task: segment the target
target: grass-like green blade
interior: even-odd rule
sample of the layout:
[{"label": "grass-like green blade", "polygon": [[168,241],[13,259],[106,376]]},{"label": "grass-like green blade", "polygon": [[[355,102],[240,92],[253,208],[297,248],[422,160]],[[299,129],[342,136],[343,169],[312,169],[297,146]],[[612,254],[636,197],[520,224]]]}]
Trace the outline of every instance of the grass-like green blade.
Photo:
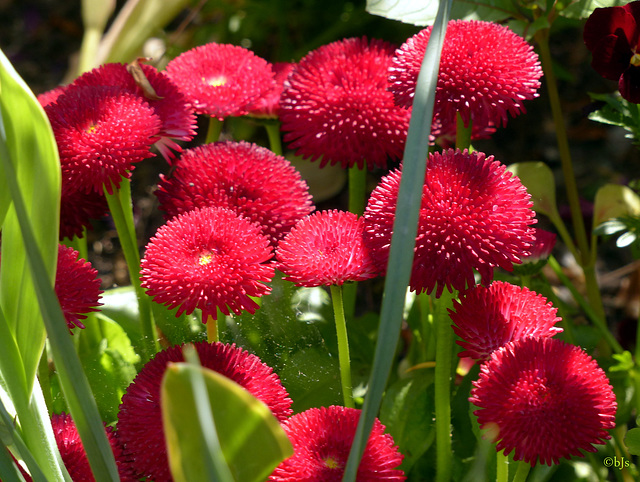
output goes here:
[{"label": "grass-like green blade", "polygon": [[406,291],[410,279],[420,206],[425,174],[429,135],[432,121],[441,52],[451,7],[452,0],[440,0],[437,17],[432,30],[418,79],[404,155],[402,172],[388,264],[377,344],[367,392],[343,479],[348,482],[355,482],[359,463],[380,405],[392,364],[399,338]]}]

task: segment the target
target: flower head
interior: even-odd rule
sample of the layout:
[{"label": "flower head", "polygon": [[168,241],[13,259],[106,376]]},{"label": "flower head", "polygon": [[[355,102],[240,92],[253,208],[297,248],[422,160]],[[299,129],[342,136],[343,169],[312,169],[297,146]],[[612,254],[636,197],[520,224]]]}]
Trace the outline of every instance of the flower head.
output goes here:
[{"label": "flower head", "polygon": [[231,312],[239,314],[244,310],[254,313],[258,306],[250,297],[259,297],[270,292],[270,288],[267,284],[274,276],[274,267],[266,262],[273,256],[268,238],[261,234],[259,227],[228,209],[219,207],[205,207],[179,215],[160,228],[147,246],[141,265],[141,284],[155,301],[177,310],[177,317],[184,312],[190,314],[197,308],[203,310],[203,322],[218,309],[227,315]]},{"label": "flower head", "polygon": [[632,103],[640,103],[640,55],[637,51],[640,44],[640,1],[634,1],[622,6],[618,6],[595,9],[585,23],[584,32],[584,43],[593,55],[591,67],[603,77],[610,80],[618,81],[618,86],[621,96]]},{"label": "flower head", "polygon": [[205,114],[222,120],[227,117],[245,115],[249,107],[274,86],[274,73],[269,63],[243,47],[226,44],[209,43],[189,50],[170,61],[166,68],[167,74],[183,92],[198,114]]},{"label": "flower head", "polygon": [[562,319],[556,316],[557,311],[547,299],[531,290],[500,281],[495,281],[488,287],[476,286],[462,293],[459,302],[454,300],[454,310],[448,310],[454,323],[453,330],[462,339],[455,342],[465,349],[459,356],[482,360],[488,358],[492,352],[510,342],[528,336],[551,337],[564,330],[554,325]]},{"label": "flower head", "polygon": [[385,167],[388,158],[396,160],[402,157],[410,113],[394,105],[392,96],[387,90],[387,72],[393,53],[393,47],[385,41],[350,38],[323,46],[307,54],[297,65],[287,80],[280,104],[279,114],[285,134],[284,139],[300,156],[314,160],[321,158],[320,166],[339,164],[346,168],[356,165],[361,168]]},{"label": "flower head", "polygon": [[248,107],[248,115],[253,117],[264,118],[277,118],[280,99],[284,88],[284,84],[289,75],[295,67],[295,63],[284,62],[272,63],[272,68],[275,76],[274,83],[269,91]]},{"label": "flower head", "polygon": [[362,281],[376,276],[378,271],[364,243],[364,220],[353,213],[333,210],[315,213],[299,222],[279,244],[276,253],[278,268],[286,275],[285,279],[293,282],[299,286],[341,285],[348,281]]},{"label": "flower head", "polygon": [[122,177],[128,178],[135,163],[152,156],[150,148],[158,138],[161,127],[161,121],[154,111],[142,97],[123,90],[117,87],[100,87],[76,86],[70,85],[56,101],[44,107],[51,123],[58,147],[62,172],[72,190],[88,192],[92,190],[100,192],[105,189],[112,194]]},{"label": "flower head", "polygon": [[[269,478],[269,482],[313,482],[317,481],[338,482],[342,479],[360,414],[360,410],[338,406],[313,408],[293,416],[284,423],[283,427],[293,445],[294,455],[284,460],[274,471]],[[384,433],[385,427],[376,419],[362,457],[357,474],[357,481],[370,482],[381,480],[390,481],[405,481],[404,473],[398,467],[404,458],[398,451],[391,436]]]},{"label": "flower head", "polygon": [[97,270],[93,268],[89,262],[78,258],[79,253],[72,248],[59,244],[55,286],[55,291],[59,301],[69,329],[76,327],[85,328],[80,319],[87,319],[86,313],[98,311],[97,306],[101,305],[99,299],[102,292],[100,288],[101,281],[97,276]]},{"label": "flower head", "polygon": [[[538,58],[530,44],[507,27],[492,22],[453,20],[448,23],[440,64],[434,111],[438,135],[455,132],[456,114],[459,113],[466,126],[472,121],[472,132],[484,138],[498,127],[507,123],[507,113],[515,116],[525,111],[523,100],[536,98],[542,72]],[[411,38],[397,50],[390,69],[389,82],[397,104],[407,107],[412,106],[417,78],[432,28],[428,27]]]},{"label": "flower head", "polygon": [[[415,253],[410,285],[414,291],[430,293],[437,286],[437,297],[441,295],[444,288],[462,290],[475,284],[474,270],[478,271],[485,285],[492,280],[494,266],[509,270],[526,255],[533,240],[533,232],[530,226],[536,222],[529,195],[519,179],[507,171],[505,166],[491,156],[487,157],[482,153],[449,149],[429,156],[423,191]],[[381,270],[386,270],[401,174],[400,170],[395,170],[382,179],[371,195],[365,213],[365,240],[372,250],[373,256]]]},{"label": "flower head", "polygon": [[[160,352],[142,368],[123,396],[119,411],[117,426],[117,434],[124,447],[125,455],[140,476],[159,481],[171,480],[167,456],[162,420],[160,391],[162,378],[170,362],[183,362],[182,345],[177,345]],[[220,343],[199,342],[194,344],[203,367],[213,370],[229,378],[240,385],[268,406],[276,418],[282,422],[292,414],[291,406],[292,402],[276,374],[257,357],[234,345],[227,345]]]},{"label": "flower head", "polygon": [[78,190],[79,186],[73,183],[72,179],[67,178],[67,172],[62,175],[61,192],[60,217],[60,230],[59,237],[61,241],[68,237],[69,241],[75,237],[82,238],[84,234],[84,229],[92,229],[92,220],[96,220],[106,216],[109,210],[107,201],[103,192],[92,191],[86,192],[82,189]]},{"label": "flower head", "polygon": [[263,234],[269,237],[273,246],[294,226],[296,222],[312,211],[313,207],[307,185],[298,172],[284,157],[276,155],[266,148],[250,143],[242,142],[220,142],[197,147],[184,151],[171,178],[162,176],[155,193],[160,202],[160,208],[165,211],[167,219],[195,208],[209,206],[226,207],[260,225]]},{"label": "flower head", "polygon": [[[73,481],[93,482],[95,480],[75,424],[71,416],[65,413],[51,415],[51,421],[55,439],[63,462],[70,476]],[[132,482],[138,480],[133,473],[130,466],[124,462],[122,450],[122,446],[118,442],[112,429],[109,427],[105,428],[109,443],[114,454],[120,478],[124,482]],[[30,477],[23,473],[25,479],[31,481]]]},{"label": "flower head", "polygon": [[[181,146],[175,141],[189,141],[195,136],[196,117],[185,96],[164,72],[160,72],[150,65],[136,63],[126,65],[117,63],[106,64],[83,74],[74,81],[74,85],[94,87],[99,86],[114,86],[137,95],[145,100],[161,122],[160,132],[154,145],[165,159],[171,164],[175,158],[174,151],[181,152]],[[137,78],[132,73],[145,78]]]},{"label": "flower head", "polygon": [[475,411],[481,428],[486,428],[497,443],[496,450],[504,450],[505,456],[514,451],[514,460],[523,460],[528,463],[557,464],[560,458],[567,458],[571,456],[584,456],[581,451],[596,452],[595,444],[602,444],[611,437],[606,431],[615,427],[616,402],[614,393],[604,372],[595,361],[580,348],[552,338],[527,337],[507,344],[494,352],[489,360],[482,365],[479,379],[473,383],[474,387],[469,400],[480,409]]}]

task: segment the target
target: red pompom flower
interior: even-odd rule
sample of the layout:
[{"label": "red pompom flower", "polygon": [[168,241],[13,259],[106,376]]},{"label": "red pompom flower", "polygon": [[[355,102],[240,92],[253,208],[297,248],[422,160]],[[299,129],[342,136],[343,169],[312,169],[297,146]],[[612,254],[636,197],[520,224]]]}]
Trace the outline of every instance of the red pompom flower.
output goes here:
[{"label": "red pompom flower", "polygon": [[488,287],[476,286],[462,293],[459,302],[454,300],[453,309],[449,313],[454,324],[453,330],[462,339],[455,342],[465,349],[458,356],[482,360],[488,358],[492,352],[510,342],[528,336],[551,337],[564,330],[554,325],[562,319],[556,316],[557,309],[541,295],[528,289],[500,281],[495,281]]},{"label": "red pompom flower", "polygon": [[284,157],[278,156],[266,148],[242,141],[238,142],[221,142],[200,146],[185,151],[171,177],[162,176],[155,193],[160,202],[160,208],[165,211],[167,219],[200,207],[215,206],[228,208],[260,225],[263,234],[269,237],[274,248],[281,238],[289,232],[296,222],[311,212],[313,207],[307,185],[298,172]]},{"label": "red pompom flower", "polygon": [[[169,469],[162,420],[160,391],[162,378],[169,362],[183,362],[182,345],[169,348],[160,352],[142,368],[123,396],[119,411],[117,426],[118,437],[124,447],[125,455],[140,477],[146,477],[157,482],[172,480]],[[217,343],[198,342],[194,344],[203,367],[213,370],[229,378],[240,385],[268,406],[278,420],[282,422],[290,416],[292,401],[276,374],[256,356],[249,353],[238,347]]]},{"label": "red pompom flower", "polygon": [[76,327],[86,328],[80,320],[87,318],[86,313],[98,311],[97,306],[101,305],[99,299],[102,292],[100,288],[101,281],[97,276],[97,270],[93,268],[89,262],[78,258],[79,253],[72,248],[59,244],[55,287],[55,291],[59,301],[69,329]]},{"label": "red pompom flower", "polygon": [[[431,293],[437,284],[436,296],[440,296],[444,288],[462,290],[475,284],[474,270],[478,271],[484,285],[492,280],[494,266],[510,271],[526,255],[533,240],[533,230],[529,227],[536,222],[529,195],[519,179],[506,170],[505,166],[491,156],[487,157],[482,153],[449,149],[439,153],[430,154],[426,171],[410,286],[413,291]],[[371,195],[365,213],[365,239],[380,270],[386,270],[395,214],[401,171],[395,170],[382,179]]]},{"label": "red pompom flower", "polygon": [[209,43],[189,50],[170,61],[165,70],[172,80],[183,92],[198,114],[205,114],[221,120],[227,117],[245,115],[249,107],[274,86],[274,73],[269,63],[243,47],[226,44]]},{"label": "red pompom flower", "polygon": [[615,427],[615,414],[617,406],[614,392],[604,372],[593,359],[579,347],[551,338],[527,337],[510,343],[494,352],[489,360],[482,365],[479,379],[473,383],[470,401],[480,409],[475,411],[479,423],[497,443],[496,451],[504,450],[505,456],[514,451],[514,460],[522,460],[533,465],[537,462],[549,465],[559,463],[559,459],[574,456],[584,456],[581,451],[596,452],[595,444],[602,444],[611,437],[607,431]]},{"label": "red pompom flower", "polygon": [[259,306],[250,297],[259,297],[270,292],[271,288],[266,284],[274,277],[274,267],[268,262],[273,255],[268,238],[261,234],[259,227],[247,219],[239,217],[231,210],[219,207],[197,209],[176,217],[160,228],[147,245],[145,255],[141,262],[141,284],[155,301],[172,309],[177,308],[177,316],[183,313],[191,314],[197,307],[203,311],[203,323],[211,315],[215,317],[218,308],[227,316],[232,312],[238,314],[245,310],[253,314]]},{"label": "red pompom flower", "polygon": [[172,163],[175,157],[174,151],[181,152],[182,148],[176,141],[189,141],[195,136],[196,117],[185,96],[164,72],[160,72],[150,65],[136,63],[127,65],[115,63],[106,64],[82,75],[74,81],[74,85],[85,86],[115,86],[144,98],[162,123],[158,138],[154,145],[167,161]]},{"label": "red pompom flower", "polygon": [[583,36],[585,44],[592,54],[592,68],[606,79],[617,81],[620,93],[623,98],[633,103],[640,104],[640,52],[636,52],[640,44],[640,1],[634,1],[622,6],[618,6],[595,9],[585,23]]},{"label": "red pompom flower", "polygon": [[364,242],[364,219],[350,212],[333,210],[315,213],[300,221],[279,244],[276,253],[278,268],[286,275],[285,279],[293,282],[297,285],[311,287],[325,285],[341,285],[349,281],[362,281],[376,276],[378,271]]},{"label": "red pompom flower", "polygon": [[394,48],[384,41],[350,38],[323,46],[307,54],[297,65],[288,78],[281,98],[279,114],[285,134],[284,139],[297,155],[314,160],[321,158],[320,166],[340,164],[345,168],[355,166],[362,168],[386,167],[388,158],[395,160],[402,158],[407,132],[410,112],[394,105],[393,97],[387,90],[387,70],[390,64]]},{"label": "red pompom flower", "polygon": [[128,178],[135,163],[152,156],[150,148],[158,139],[161,128],[161,121],[154,111],[142,97],[115,87],[95,87],[70,85],[56,101],[45,106],[45,110],[50,120],[58,147],[62,172],[71,190],[88,192],[92,190],[101,192],[105,189],[111,194],[123,177]]},{"label": "red pompom flower", "polygon": [[255,102],[248,107],[248,115],[252,117],[274,119],[278,117],[278,111],[280,99],[284,88],[284,84],[290,74],[295,67],[295,63],[283,62],[272,63],[272,67],[275,77],[273,86],[261,97]]},{"label": "red pompom flower", "polygon": [[[286,459],[277,467],[269,478],[269,482],[341,482],[360,415],[360,410],[338,406],[313,408],[293,416],[284,423],[283,427],[293,445],[294,455]],[[391,436],[384,433],[385,428],[376,418],[359,466],[356,478],[359,482],[388,481],[404,481],[405,477],[403,471],[398,468],[404,458],[398,451]]]},{"label": "red pompom flower", "polygon": [[[507,113],[513,116],[525,111],[523,100],[536,98],[542,72],[538,57],[529,43],[506,27],[492,22],[453,20],[448,23],[440,64],[440,69],[436,91],[434,114],[435,137],[455,133],[456,114],[459,113],[466,126],[472,121],[472,133],[477,137],[485,137],[495,131],[496,127],[507,124]],[[390,88],[398,105],[408,107],[412,106],[417,78],[432,28],[428,27],[411,38],[396,51],[389,75]]]}]

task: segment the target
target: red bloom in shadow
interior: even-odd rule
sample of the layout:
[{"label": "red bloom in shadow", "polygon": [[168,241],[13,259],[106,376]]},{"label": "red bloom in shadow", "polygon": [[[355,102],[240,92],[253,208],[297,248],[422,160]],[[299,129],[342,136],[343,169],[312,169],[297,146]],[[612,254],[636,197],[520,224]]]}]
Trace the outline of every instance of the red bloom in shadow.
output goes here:
[{"label": "red bloom in shadow", "polygon": [[178,161],[171,177],[162,176],[155,193],[168,219],[200,207],[215,206],[228,208],[260,225],[263,234],[269,237],[273,246],[288,233],[298,220],[309,214],[314,209],[307,185],[298,172],[284,157],[278,156],[266,148],[242,141],[238,142],[220,142],[201,146],[186,150]]},{"label": "red bloom in shadow", "polygon": [[[527,254],[533,240],[533,229],[529,226],[536,222],[529,195],[519,179],[506,170],[506,166],[482,153],[449,149],[440,153],[430,154],[425,175],[415,252],[410,285],[413,291],[430,293],[437,285],[436,296],[440,296],[444,288],[462,290],[475,285],[474,270],[478,270],[484,285],[492,282],[494,266],[510,271]],[[386,271],[401,174],[401,170],[394,170],[381,181],[371,194],[365,213],[365,239],[380,270]]]},{"label": "red bloom in shadow", "polygon": [[454,323],[453,330],[462,339],[455,342],[465,349],[457,355],[461,357],[468,357],[478,360],[483,360],[489,357],[492,352],[510,342],[528,336],[538,336],[551,337],[564,330],[554,325],[562,319],[556,316],[557,309],[542,296],[528,289],[500,281],[495,281],[489,287],[477,286],[463,292],[459,301],[454,301],[453,310],[449,310],[450,317]]},{"label": "red bloom in shadow", "polygon": [[176,217],[160,228],[147,245],[145,255],[141,262],[141,283],[155,302],[166,305],[170,309],[177,308],[177,316],[183,313],[190,314],[197,308],[203,311],[203,323],[219,309],[228,316],[231,312],[239,314],[244,310],[254,314],[259,305],[250,297],[259,297],[272,291],[267,284],[274,277],[274,267],[268,262],[273,255],[268,238],[263,235],[257,225],[228,209],[219,207],[206,207],[191,211]]},{"label": "red bloom in shadow", "polygon": [[[338,406],[330,406],[310,409],[295,415],[283,423],[283,427],[293,445],[294,455],[284,460],[274,471],[269,478],[269,482],[341,482],[360,414],[360,410]],[[388,481],[405,481],[404,472],[398,468],[403,459],[390,435],[384,433],[385,427],[376,419],[362,457],[356,478],[359,482]]]},{"label": "red bloom in shadow", "polygon": [[[123,396],[119,411],[117,426],[117,437],[123,445],[126,459],[141,477],[148,477],[156,482],[172,480],[168,463],[162,420],[160,391],[162,378],[170,362],[183,362],[182,345],[177,345],[160,352],[142,368]],[[277,419],[282,422],[292,414],[291,406],[292,402],[276,373],[256,356],[234,345],[227,345],[220,343],[199,342],[194,344],[203,367],[213,370],[233,380],[269,407]]]},{"label": "red bloom in shadow", "polygon": [[300,221],[279,244],[276,253],[278,268],[286,275],[285,279],[293,282],[297,285],[311,287],[325,285],[341,285],[349,281],[362,281],[376,276],[378,271],[364,242],[364,219],[352,213],[333,210],[315,213]]},{"label": "red bloom in shadow", "polygon": [[523,460],[528,463],[557,464],[560,458],[575,456],[584,457],[582,451],[596,452],[595,444],[602,444],[611,437],[607,431],[615,427],[616,397],[605,373],[591,357],[579,347],[551,338],[526,337],[508,344],[493,352],[489,360],[482,364],[479,379],[474,382],[469,400],[480,409],[474,412],[481,427],[488,430],[487,435],[497,442],[496,451],[504,450],[505,456],[514,451],[514,460]]},{"label": "red bloom in shadow", "polygon": [[99,299],[102,292],[100,288],[101,281],[97,276],[97,270],[93,268],[89,262],[78,258],[79,253],[72,248],[59,244],[55,286],[55,290],[68,326],[71,329],[75,327],[86,328],[80,320],[87,318],[86,313],[98,311],[97,306],[101,305]]},{"label": "red bloom in shadow", "polygon": [[585,44],[592,54],[592,67],[603,77],[610,80],[618,81],[618,86],[621,96],[632,103],[640,103],[640,52],[637,52],[640,42],[640,1],[635,1],[622,6],[602,8],[596,8],[592,13],[585,24],[583,37]]},{"label": "red bloom in shadow", "polygon": [[280,103],[279,114],[285,134],[284,141],[300,156],[314,160],[321,158],[320,166],[339,164],[343,167],[385,167],[389,158],[396,160],[402,158],[407,132],[410,112],[394,105],[392,94],[387,91],[387,70],[391,62],[394,49],[392,45],[380,40],[368,40],[364,38],[350,38],[323,46],[307,54],[296,66],[287,79]]}]

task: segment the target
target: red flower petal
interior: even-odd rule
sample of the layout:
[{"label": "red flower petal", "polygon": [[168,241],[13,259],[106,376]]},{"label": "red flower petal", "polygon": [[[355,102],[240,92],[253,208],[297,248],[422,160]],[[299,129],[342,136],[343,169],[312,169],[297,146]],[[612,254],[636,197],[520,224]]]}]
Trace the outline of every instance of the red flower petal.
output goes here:
[{"label": "red flower petal", "polygon": [[482,365],[479,379],[473,383],[470,401],[481,409],[474,411],[481,427],[489,429],[497,442],[496,451],[504,450],[505,456],[514,451],[514,460],[523,460],[528,463],[557,464],[560,458],[575,456],[584,457],[582,451],[595,452],[594,444],[602,444],[611,437],[607,431],[615,427],[615,414],[617,406],[614,393],[604,372],[593,359],[577,346],[567,344],[557,339],[528,337],[508,344],[494,352],[489,360]]},{"label": "red flower petal", "polygon": [[312,212],[313,206],[306,182],[302,180],[299,173],[285,158],[257,145],[241,141],[237,142],[222,142],[200,146],[184,152],[171,177],[162,176],[155,193],[160,203],[160,208],[166,212],[166,219],[199,207],[215,206],[228,208],[260,225],[263,234],[269,237],[273,246],[290,231],[297,221]]},{"label": "red flower petal", "polygon": [[390,64],[393,48],[389,43],[378,40],[351,38],[323,46],[307,54],[297,65],[287,80],[281,100],[279,113],[285,140],[297,155],[314,160],[321,158],[320,166],[339,164],[346,168],[356,165],[361,168],[385,167],[388,159],[398,159],[402,157],[408,126],[410,112],[394,105],[392,96],[387,90],[387,70]]},{"label": "red flower petal", "polygon": [[285,279],[293,282],[299,286],[341,285],[348,281],[362,281],[376,276],[378,271],[364,243],[364,219],[352,213],[334,210],[315,213],[299,222],[279,244],[276,253],[279,269],[286,275]]},{"label": "red flower petal", "polygon": [[[159,482],[172,480],[168,464],[162,421],[160,391],[162,378],[169,362],[183,362],[182,345],[161,351],[142,368],[123,396],[118,417],[117,434],[124,447],[125,455],[140,476]],[[281,423],[292,414],[291,406],[292,402],[276,374],[256,356],[249,353],[238,347],[217,343],[198,342],[194,344],[199,356],[201,365],[217,372],[233,380],[266,404]]]},{"label": "red flower petal", "polygon": [[459,356],[482,360],[488,358],[492,352],[510,342],[529,336],[551,337],[563,331],[561,328],[553,326],[562,319],[556,316],[557,309],[542,296],[526,288],[522,288],[502,281],[494,281],[489,287],[477,286],[463,292],[459,301],[454,301],[453,307],[455,311],[449,310],[454,332],[462,339],[455,342],[465,349]]},{"label": "red flower petal", "polygon": [[[360,414],[360,410],[336,406],[313,408],[293,416],[282,425],[294,447],[294,455],[283,461],[274,471],[268,480],[272,482],[341,482]],[[403,457],[398,451],[391,436],[384,433],[385,427],[376,419],[360,462],[356,478],[359,482],[388,481],[405,481],[404,473],[396,467],[401,464]]]},{"label": "red flower petal", "polygon": [[219,309],[228,316],[232,312],[238,314],[245,310],[253,314],[259,306],[250,297],[259,297],[270,292],[271,288],[267,284],[274,276],[274,267],[266,262],[272,257],[272,250],[266,237],[261,234],[259,227],[247,219],[238,217],[232,210],[219,207],[197,209],[176,217],[160,228],[147,246],[141,265],[141,283],[155,302],[166,305],[171,309],[178,308],[176,315],[192,313],[196,308],[203,310],[203,322],[207,321],[207,315]]}]

